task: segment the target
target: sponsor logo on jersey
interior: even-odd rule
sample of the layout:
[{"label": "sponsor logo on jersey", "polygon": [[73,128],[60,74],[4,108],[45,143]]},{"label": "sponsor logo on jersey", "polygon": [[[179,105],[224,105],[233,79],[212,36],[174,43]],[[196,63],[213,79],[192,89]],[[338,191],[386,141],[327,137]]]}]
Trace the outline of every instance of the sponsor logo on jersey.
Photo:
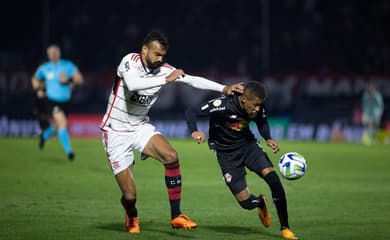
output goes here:
[{"label": "sponsor logo on jersey", "polygon": [[237,131],[241,131],[249,126],[248,125],[249,122],[245,120],[241,120],[241,121],[228,124],[228,127],[233,130]]},{"label": "sponsor logo on jersey", "polygon": [[136,93],[133,93],[130,97],[129,99],[130,101],[140,105],[146,105],[144,106],[150,105],[153,100],[155,97],[155,95],[140,95]]},{"label": "sponsor logo on jersey", "polygon": [[215,107],[209,110],[211,111],[208,112],[212,113],[210,112],[221,111],[222,111],[226,109],[226,107],[224,106],[220,107]]}]

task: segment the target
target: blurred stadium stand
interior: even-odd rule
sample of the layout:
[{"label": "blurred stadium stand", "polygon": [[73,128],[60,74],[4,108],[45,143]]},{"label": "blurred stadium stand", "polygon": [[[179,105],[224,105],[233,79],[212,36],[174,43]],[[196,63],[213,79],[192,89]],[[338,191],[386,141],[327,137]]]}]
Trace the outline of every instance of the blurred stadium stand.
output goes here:
[{"label": "blurred stadium stand", "polygon": [[[0,116],[15,118],[31,117],[31,99],[30,78],[37,66],[45,60],[45,48],[50,42],[61,45],[63,58],[70,59],[76,63],[85,76],[86,84],[75,91],[72,103],[74,113],[104,113],[116,66],[125,54],[139,51],[143,36],[152,28],[159,28],[167,34],[171,45],[166,59],[171,65],[182,68],[187,72],[202,75],[214,80],[226,83],[242,80],[254,79],[266,82],[272,93],[268,103],[272,115],[293,118],[296,122],[330,123],[336,120],[351,122],[355,109],[359,104],[363,80],[375,79],[385,97],[385,113],[382,124],[390,120],[390,32],[387,27],[390,20],[390,1],[384,0],[333,1],[307,0],[295,0],[273,1],[269,0],[247,1],[218,0],[180,1],[143,1],[139,0],[125,1],[63,1],[42,0],[38,1],[16,1],[3,3],[5,12],[1,15],[2,33],[0,48],[0,99],[1,103]],[[184,106],[206,99],[211,95],[199,92],[199,97],[188,98],[188,93],[195,95],[184,87],[169,86],[151,113],[153,119],[182,119]],[[313,81],[318,82],[331,81],[330,91],[323,93],[308,90]],[[332,88],[345,82],[348,84],[336,95]],[[171,94],[183,101],[172,101]]]}]

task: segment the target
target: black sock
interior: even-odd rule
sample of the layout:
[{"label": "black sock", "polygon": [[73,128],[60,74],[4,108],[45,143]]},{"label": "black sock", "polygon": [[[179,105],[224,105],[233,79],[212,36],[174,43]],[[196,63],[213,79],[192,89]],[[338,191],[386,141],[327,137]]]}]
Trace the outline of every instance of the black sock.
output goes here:
[{"label": "black sock", "polygon": [[136,217],[138,216],[137,212],[137,208],[135,207],[136,201],[136,199],[130,200],[125,199],[125,198],[123,195],[121,198],[121,203],[124,208],[125,209],[128,216],[129,217]]},{"label": "black sock", "polygon": [[288,218],[287,203],[284,189],[277,174],[273,171],[265,176],[264,179],[270,187],[272,194],[273,201],[276,207],[281,227],[281,229],[285,228],[289,228]]},{"label": "black sock", "polygon": [[171,212],[171,219],[172,219],[180,215],[181,214],[180,205],[180,199],[178,200],[170,200]]},{"label": "black sock", "polygon": [[261,208],[264,206],[264,202],[259,198],[251,194],[249,198],[243,201],[239,201],[240,206],[245,209],[250,210],[251,210],[258,207]]}]

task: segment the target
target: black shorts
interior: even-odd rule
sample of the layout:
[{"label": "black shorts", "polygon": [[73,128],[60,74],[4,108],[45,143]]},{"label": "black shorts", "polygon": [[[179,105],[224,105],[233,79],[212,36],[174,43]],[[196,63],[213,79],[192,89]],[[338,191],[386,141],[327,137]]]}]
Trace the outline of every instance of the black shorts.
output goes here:
[{"label": "black shorts", "polygon": [[246,183],[245,178],[246,172],[245,167],[254,172],[260,176],[262,170],[268,167],[273,167],[273,165],[265,151],[255,142],[253,142],[238,149],[233,151],[216,151],[216,155],[223,175],[226,183],[234,194],[235,194],[246,188]]},{"label": "black shorts", "polygon": [[42,108],[44,112],[50,115],[52,115],[57,112],[62,111],[67,115],[68,113],[69,106],[69,102],[58,102],[50,100],[46,98],[44,103],[41,103],[45,106]]}]

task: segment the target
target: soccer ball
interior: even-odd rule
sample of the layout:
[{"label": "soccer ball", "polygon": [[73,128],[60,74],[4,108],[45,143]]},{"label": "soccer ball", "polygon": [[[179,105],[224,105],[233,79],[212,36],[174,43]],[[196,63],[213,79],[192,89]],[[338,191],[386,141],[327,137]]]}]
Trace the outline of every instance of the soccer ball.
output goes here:
[{"label": "soccer ball", "polygon": [[307,164],[305,158],[300,154],[296,152],[289,152],[282,155],[279,160],[279,170],[283,177],[289,180],[293,180],[298,179],[304,175],[307,169]]}]

